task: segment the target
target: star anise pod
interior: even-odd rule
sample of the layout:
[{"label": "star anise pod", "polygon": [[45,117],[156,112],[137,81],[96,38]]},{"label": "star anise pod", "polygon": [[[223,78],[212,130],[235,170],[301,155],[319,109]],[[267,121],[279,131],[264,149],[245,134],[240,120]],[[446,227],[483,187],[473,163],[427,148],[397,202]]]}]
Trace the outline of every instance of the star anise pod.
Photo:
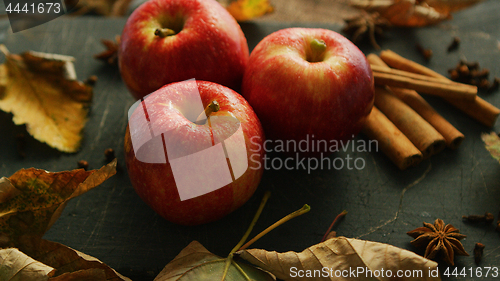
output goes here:
[{"label": "star anise pod", "polygon": [[374,48],[380,49],[380,47],[376,41],[375,35],[382,35],[384,30],[388,29],[391,25],[389,21],[381,16],[378,12],[369,13],[365,11],[362,11],[360,16],[344,19],[346,25],[343,29],[343,32],[348,34],[351,38],[351,40],[355,43],[363,37],[368,35],[371,43]]},{"label": "star anise pod", "polygon": [[424,258],[433,259],[439,254],[446,263],[450,265],[454,265],[454,254],[468,256],[468,254],[459,240],[463,239],[467,236],[459,233],[459,230],[450,224],[445,225],[442,219],[436,219],[434,225],[429,223],[423,222],[424,226],[408,232],[406,233],[415,239],[410,243],[413,245],[420,248],[426,247]]},{"label": "star anise pod", "polygon": [[94,58],[105,61],[106,62],[111,65],[113,65],[117,63],[118,55],[118,51],[120,43],[120,36],[116,34],[115,41],[110,40],[106,39],[101,39],[101,43],[106,47],[106,50],[102,52],[95,55],[94,54]]}]

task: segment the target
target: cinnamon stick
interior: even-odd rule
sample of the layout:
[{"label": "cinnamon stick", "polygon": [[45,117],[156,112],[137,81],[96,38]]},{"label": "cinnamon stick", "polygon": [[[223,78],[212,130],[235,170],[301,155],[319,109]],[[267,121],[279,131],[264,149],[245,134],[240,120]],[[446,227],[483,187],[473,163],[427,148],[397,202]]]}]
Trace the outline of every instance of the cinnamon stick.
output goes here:
[{"label": "cinnamon stick", "polygon": [[[437,112],[434,109],[426,100],[415,91],[410,89],[396,88],[392,87],[391,90],[394,94],[408,105],[414,110],[436,129],[444,138],[447,146],[455,150],[462,142],[465,136]],[[370,64],[389,68],[381,58],[374,54],[369,54],[367,58]]]},{"label": "cinnamon stick", "polygon": [[377,140],[379,149],[396,165],[399,169],[404,170],[421,162],[423,158],[422,154],[408,138],[379,110],[374,106],[366,121],[362,132],[370,138],[376,140]]},{"label": "cinnamon stick", "polygon": [[400,70],[387,68],[375,65],[372,65],[372,69],[375,80],[375,84],[380,85],[384,85],[402,88],[412,89],[417,91],[446,98],[459,99],[463,99],[472,101],[476,98],[477,92],[477,87],[475,86],[448,81],[436,78],[431,78],[428,76],[422,75]]},{"label": "cinnamon stick", "polygon": [[500,109],[496,107],[490,103],[479,97],[477,97],[475,101],[471,102],[466,101],[449,99],[445,99],[446,101],[483,124],[488,127],[492,127],[494,126],[498,116],[500,113]]},{"label": "cinnamon stick", "polygon": [[416,112],[396,96],[386,89],[379,87],[375,87],[375,104],[396,126],[402,133],[406,135],[411,142],[421,151],[424,159],[444,149],[446,145],[444,137],[431,125]]},{"label": "cinnamon stick", "polygon": [[[500,109],[489,103],[480,97],[476,97],[476,99],[472,102],[447,98],[444,99],[454,106],[486,126],[493,127],[497,119],[498,115],[500,115]],[[448,78],[422,65],[402,57],[390,50],[381,51],[380,57],[391,67],[411,72],[445,80],[449,80]]]},{"label": "cinnamon stick", "polygon": [[385,50],[380,52],[380,58],[388,65],[393,68],[403,70],[409,72],[416,73],[436,78],[447,79],[446,77],[430,69],[411,60],[405,58],[394,52],[390,50]]}]

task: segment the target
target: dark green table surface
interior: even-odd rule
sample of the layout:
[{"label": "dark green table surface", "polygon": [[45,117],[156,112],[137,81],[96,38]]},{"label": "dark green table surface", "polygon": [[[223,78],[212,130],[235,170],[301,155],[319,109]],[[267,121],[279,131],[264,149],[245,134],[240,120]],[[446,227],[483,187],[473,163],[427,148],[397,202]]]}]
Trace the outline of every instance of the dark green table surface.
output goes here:
[{"label": "dark green table surface", "polygon": [[[46,239],[59,242],[96,257],[134,280],[152,280],[169,261],[192,240],[198,240],[212,252],[225,256],[245,232],[265,190],[272,190],[272,195],[255,229],[254,234],[262,230],[283,216],[307,203],[313,208],[310,213],[291,221],[270,233],[252,246],[277,251],[300,251],[319,242],[335,216],[343,210],[348,210],[349,214],[335,229],[340,235],[387,243],[410,250],[414,249],[406,232],[438,218],[454,225],[469,237],[463,242],[465,248],[471,255],[475,242],[487,245],[481,266],[500,266],[500,237],[492,225],[473,225],[462,222],[461,215],[482,214],[487,211],[497,215],[500,208],[500,164],[489,156],[480,138],[480,133],[500,130],[499,123],[493,128],[485,127],[437,98],[426,98],[448,120],[465,134],[466,138],[457,151],[447,150],[406,171],[399,171],[382,153],[348,152],[351,158],[362,157],[367,165],[363,170],[316,170],[309,174],[303,170],[269,170],[265,172],[258,191],[243,207],[218,222],[195,227],[178,226],[168,222],[153,212],[136,194],[130,183],[124,165],[123,138],[127,122],[127,111],[134,101],[121,80],[118,70],[93,59],[92,55],[103,50],[99,39],[113,37],[121,32],[126,19],[78,18],[62,17],[41,26],[13,34],[7,20],[1,23],[0,41],[13,53],[29,50],[56,53],[74,56],[77,75],[82,80],[91,75],[97,75],[99,79],[97,83],[89,121],[85,127],[82,149],[77,154],[63,154],[28,136],[25,159],[21,159],[16,150],[15,134],[25,132],[24,126],[14,126],[10,114],[0,112],[0,175],[9,176],[19,169],[30,166],[56,171],[76,168],[76,161],[84,159],[90,163],[90,168],[100,168],[104,163],[104,150],[111,147],[116,150],[120,169],[118,173],[99,187],[71,201],[58,221],[46,235]],[[454,19],[432,27],[413,29],[395,29],[379,42],[384,49],[388,48],[444,74],[461,59],[477,61],[494,75],[500,76],[500,1],[490,0],[455,14]],[[293,25],[278,23],[246,23],[242,25],[251,49],[268,33]],[[416,42],[433,49],[435,56],[426,64],[415,50]],[[473,257],[456,257],[456,266],[459,270],[475,266]],[[500,91],[489,94],[480,93],[481,97],[500,107]],[[456,52],[447,53],[446,48],[455,35],[463,40]],[[449,280],[494,280],[491,278],[445,278]],[[302,25],[294,26],[325,27],[338,31],[342,26]],[[374,52],[367,44],[360,47],[365,53]],[[336,153],[329,157],[346,157],[346,153]],[[446,264],[440,264],[441,273],[446,268]]]}]

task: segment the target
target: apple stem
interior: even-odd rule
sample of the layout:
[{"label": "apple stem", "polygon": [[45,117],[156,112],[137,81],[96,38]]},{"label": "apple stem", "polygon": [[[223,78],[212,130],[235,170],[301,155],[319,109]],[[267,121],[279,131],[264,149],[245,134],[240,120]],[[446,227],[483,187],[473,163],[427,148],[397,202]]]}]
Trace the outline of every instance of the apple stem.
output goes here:
[{"label": "apple stem", "polygon": [[240,251],[245,249],[247,248],[256,241],[269,232],[284,223],[294,218],[306,213],[310,211],[310,206],[306,204],[302,207],[302,208],[286,216],[267,228],[245,244],[240,248],[239,249]]},{"label": "apple stem", "polygon": [[206,120],[210,115],[211,113],[216,112],[220,110],[220,106],[218,102],[215,99],[208,104],[204,110],[204,112],[200,113],[195,122],[197,124],[204,124]]},{"label": "apple stem", "polygon": [[313,39],[310,43],[309,48],[310,46],[310,52],[309,52],[307,57],[307,61],[312,62],[318,62],[323,60],[324,53],[327,47],[326,42],[320,39]]},{"label": "apple stem", "polygon": [[226,277],[230,265],[233,261],[233,256],[236,251],[240,248],[247,239],[261,214],[263,209],[267,202],[271,194],[270,191],[266,191],[259,206],[257,211],[254,216],[254,217],[247,230],[241,239],[238,243],[231,251],[226,260],[225,266],[221,280],[222,281],[224,281]]},{"label": "apple stem", "polygon": [[160,38],[164,38],[171,35],[175,35],[177,33],[173,30],[168,28],[157,28],[154,33],[154,35],[160,37]]}]

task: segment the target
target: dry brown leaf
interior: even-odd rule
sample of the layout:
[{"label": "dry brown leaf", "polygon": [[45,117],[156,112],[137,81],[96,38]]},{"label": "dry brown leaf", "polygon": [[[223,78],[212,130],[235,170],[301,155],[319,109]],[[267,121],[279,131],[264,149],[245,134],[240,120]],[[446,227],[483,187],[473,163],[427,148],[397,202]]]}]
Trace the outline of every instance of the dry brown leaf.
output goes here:
[{"label": "dry brown leaf", "polygon": [[[153,281],[205,281],[221,280],[222,275],[226,264],[226,258],[222,258],[210,252],[197,241],[193,241],[176,256],[160,273]],[[252,280],[267,281],[275,280],[274,276],[262,270],[246,264],[232,261],[225,279],[225,281],[248,281]]]},{"label": "dry brown leaf", "polygon": [[86,171],[82,169],[60,172],[48,172],[44,170],[32,168],[19,170],[8,178],[2,177],[0,181],[0,247],[18,247],[23,251],[31,243],[35,245],[59,217],[67,202],[71,199],[84,193],[97,186],[116,173],[116,159],[99,170]]},{"label": "dry brown leaf", "polygon": [[20,55],[10,54],[4,45],[0,45],[0,50],[6,55],[6,62],[0,66],[0,83],[5,83],[0,86],[3,90],[0,96],[0,110],[13,113],[13,122],[18,125],[25,124],[28,132],[36,139],[47,144],[52,147],[64,152],[76,152],[79,148],[82,136],[81,132],[87,120],[88,108],[92,98],[92,87],[76,80],[72,57],[34,52],[25,52]]},{"label": "dry brown leaf", "polygon": [[227,9],[232,16],[239,22],[244,21],[250,20],[264,15],[273,12],[274,10],[269,1],[270,0],[237,0],[231,2],[226,9]]},{"label": "dry brown leaf", "polygon": [[[343,237],[337,237],[313,246],[300,253],[292,252],[280,253],[254,249],[237,252],[240,256],[251,263],[272,273],[278,278],[286,281],[291,280],[312,280],[311,276],[307,278],[306,273],[315,274],[315,269],[323,274],[313,280],[394,280],[398,271],[402,273],[420,269],[423,275],[418,277],[414,274],[409,277],[397,278],[397,280],[442,280],[438,277],[429,277],[429,272],[437,272],[437,263],[422,257],[412,252],[386,244]],[[364,269],[364,274],[357,274],[353,276],[350,272]],[[344,269],[349,273],[347,277],[338,276]],[[303,270],[304,277],[299,277],[299,270]],[[382,270],[385,274],[385,278],[380,277]],[[387,277],[390,271],[393,278]],[[366,273],[370,270],[373,276]]]},{"label": "dry brown leaf", "polygon": [[5,281],[43,281],[47,280],[54,275],[54,269],[40,262],[33,259],[15,248],[8,248],[6,249],[0,249],[0,280]]},{"label": "dry brown leaf", "polygon": [[26,252],[33,258],[55,269],[55,273],[53,278],[49,279],[51,281],[69,281],[73,280],[82,281],[86,280],[93,281],[102,281],[111,280],[130,281],[130,279],[121,275],[111,268],[97,259],[61,244],[45,240],[42,240],[37,243],[36,248],[27,249]]},{"label": "dry brown leaf", "polygon": [[[0,280],[13,280],[86,281],[105,281],[109,280],[120,281],[131,281],[97,259],[61,244],[41,239],[43,235],[58,218],[69,200],[86,192],[100,184],[116,173],[116,159],[98,170],[86,171],[82,169],[54,173],[32,168],[19,170],[8,178],[0,178],[0,247],[11,246],[18,247],[22,253],[15,249],[17,257],[10,257],[0,252]],[[9,274],[17,278],[5,279],[2,274]],[[21,272],[11,274],[15,270]],[[18,280],[18,275],[23,277]],[[32,279],[27,278],[33,275]]]},{"label": "dry brown leaf", "polygon": [[451,13],[468,7],[483,0],[350,0],[350,4],[355,7],[363,9],[372,12],[378,12],[381,16],[385,18],[394,25],[398,26],[417,27],[435,24],[444,20],[451,18]]},{"label": "dry brown leaf", "polygon": [[[49,281],[87,281],[106,280],[106,276],[105,272],[101,269],[97,268],[92,268],[94,269],[79,270],[72,273],[65,273],[59,276],[50,279]],[[126,280],[128,279],[123,279]]]}]

